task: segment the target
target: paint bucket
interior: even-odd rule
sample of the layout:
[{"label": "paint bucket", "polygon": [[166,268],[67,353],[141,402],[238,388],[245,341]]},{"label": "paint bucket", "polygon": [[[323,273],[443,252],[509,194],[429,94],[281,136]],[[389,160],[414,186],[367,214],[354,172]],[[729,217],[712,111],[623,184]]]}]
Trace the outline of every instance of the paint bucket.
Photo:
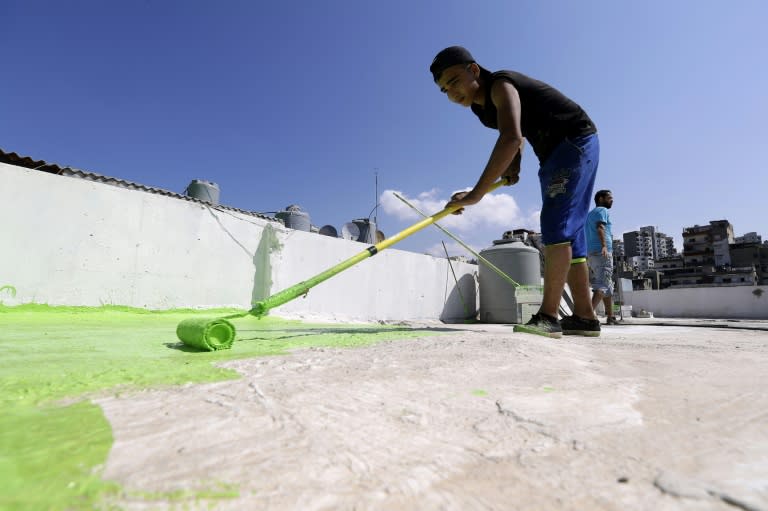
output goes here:
[{"label": "paint bucket", "polygon": [[309,214],[301,210],[300,206],[296,205],[288,205],[286,209],[275,214],[276,218],[283,220],[284,225],[289,228],[302,231],[310,232],[311,228],[311,224]]},{"label": "paint bucket", "polygon": [[187,187],[185,191],[186,195],[211,204],[215,206],[219,204],[220,191],[218,185],[215,183],[203,180],[194,179]]},{"label": "paint bucket", "polygon": [[525,321],[540,307],[542,291],[541,268],[539,251],[515,239],[508,240],[495,240],[493,246],[481,251],[480,255],[522,286],[533,286],[517,288],[485,265],[480,263],[479,270],[480,321],[488,323],[520,323]]}]

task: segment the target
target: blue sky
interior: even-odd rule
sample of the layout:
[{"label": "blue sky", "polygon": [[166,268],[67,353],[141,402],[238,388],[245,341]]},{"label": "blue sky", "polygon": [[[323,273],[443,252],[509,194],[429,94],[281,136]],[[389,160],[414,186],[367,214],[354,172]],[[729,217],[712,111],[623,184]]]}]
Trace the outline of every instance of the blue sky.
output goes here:
[{"label": "blue sky", "polygon": [[[257,1],[73,1],[5,0],[0,4],[3,29],[0,33],[0,148],[39,159],[180,192],[195,178],[217,182],[223,204],[258,212],[276,211],[296,203],[309,213],[313,224],[336,226],[369,215],[376,203],[375,173],[381,205],[375,213],[381,230],[389,236],[419,221],[388,193],[395,189],[430,214],[439,210],[452,192],[474,185],[486,162],[497,133],[482,126],[468,110],[450,103],[434,86],[427,69],[435,53],[447,45],[464,44],[487,69],[513,69],[550,83],[584,107],[599,127],[602,151],[596,187],[614,191],[614,235],[649,224],[674,237],[679,251],[682,228],[726,217],[739,235],[753,230],[768,238],[768,169],[762,158],[768,119],[767,2],[760,0],[725,2],[583,0],[487,0],[475,2],[401,0]],[[444,225],[477,250],[487,247],[507,229],[536,227],[540,202],[536,157],[526,148],[520,184],[500,190]],[[441,254],[443,239],[454,254],[464,252],[432,227],[401,242],[396,248]]]}]

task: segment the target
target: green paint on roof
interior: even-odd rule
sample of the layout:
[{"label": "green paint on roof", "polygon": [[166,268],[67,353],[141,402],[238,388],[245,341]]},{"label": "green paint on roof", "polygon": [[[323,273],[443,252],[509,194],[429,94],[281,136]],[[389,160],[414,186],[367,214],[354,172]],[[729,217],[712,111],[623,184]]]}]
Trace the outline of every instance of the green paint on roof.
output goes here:
[{"label": "green paint on roof", "polygon": [[[213,316],[239,312],[228,309],[152,311],[119,306],[91,307],[56,307],[34,304],[12,307],[0,305],[0,352],[4,353],[0,366],[0,459],[0,509],[29,510],[54,510],[107,508],[111,498],[124,492],[118,484],[100,479],[100,474],[112,444],[111,428],[100,408],[86,399],[91,396],[129,392],[142,388],[208,382],[237,378],[236,371],[215,367],[216,362],[257,356],[278,355],[302,347],[358,347],[381,341],[426,336],[440,332],[385,325],[312,324],[269,317],[258,319],[250,317],[234,320],[239,334],[231,351],[196,352],[182,344],[175,336],[176,325],[182,320],[196,315]],[[161,495],[148,493],[137,498],[176,500],[226,498],[238,495],[235,488],[223,492],[202,487],[194,491]]]}]

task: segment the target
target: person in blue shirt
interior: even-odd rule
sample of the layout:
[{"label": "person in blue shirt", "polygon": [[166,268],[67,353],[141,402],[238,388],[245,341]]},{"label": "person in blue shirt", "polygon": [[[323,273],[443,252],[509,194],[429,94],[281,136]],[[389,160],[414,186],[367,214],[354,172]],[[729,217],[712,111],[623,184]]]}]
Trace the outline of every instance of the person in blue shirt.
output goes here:
[{"label": "person in blue shirt", "polygon": [[596,207],[588,213],[585,229],[587,239],[588,263],[591,287],[593,292],[592,301],[592,307],[596,310],[602,300],[603,301],[607,318],[607,324],[618,324],[613,314],[612,300],[614,287],[613,280],[612,237],[611,222],[608,210],[612,207],[613,199],[611,190],[599,190],[595,195],[594,199]]}]

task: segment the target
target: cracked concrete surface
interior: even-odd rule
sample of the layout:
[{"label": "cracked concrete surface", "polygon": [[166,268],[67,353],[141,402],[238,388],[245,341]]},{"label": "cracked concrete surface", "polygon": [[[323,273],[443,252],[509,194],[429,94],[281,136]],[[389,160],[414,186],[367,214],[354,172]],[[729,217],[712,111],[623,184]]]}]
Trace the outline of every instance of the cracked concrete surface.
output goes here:
[{"label": "cracked concrete surface", "polygon": [[[605,329],[599,339],[572,337],[555,340],[512,332],[508,325],[455,325],[456,333],[413,340],[394,341],[357,349],[307,349],[285,356],[240,360],[223,364],[242,373],[242,380],[149,391],[98,400],[113,427],[115,442],[103,475],[144,496],[117,501],[122,509],[169,509],[424,510],[768,510],[768,332],[664,326],[628,325]],[[229,499],[151,500],[145,493],[203,489],[219,481],[239,487],[239,497]]]}]

